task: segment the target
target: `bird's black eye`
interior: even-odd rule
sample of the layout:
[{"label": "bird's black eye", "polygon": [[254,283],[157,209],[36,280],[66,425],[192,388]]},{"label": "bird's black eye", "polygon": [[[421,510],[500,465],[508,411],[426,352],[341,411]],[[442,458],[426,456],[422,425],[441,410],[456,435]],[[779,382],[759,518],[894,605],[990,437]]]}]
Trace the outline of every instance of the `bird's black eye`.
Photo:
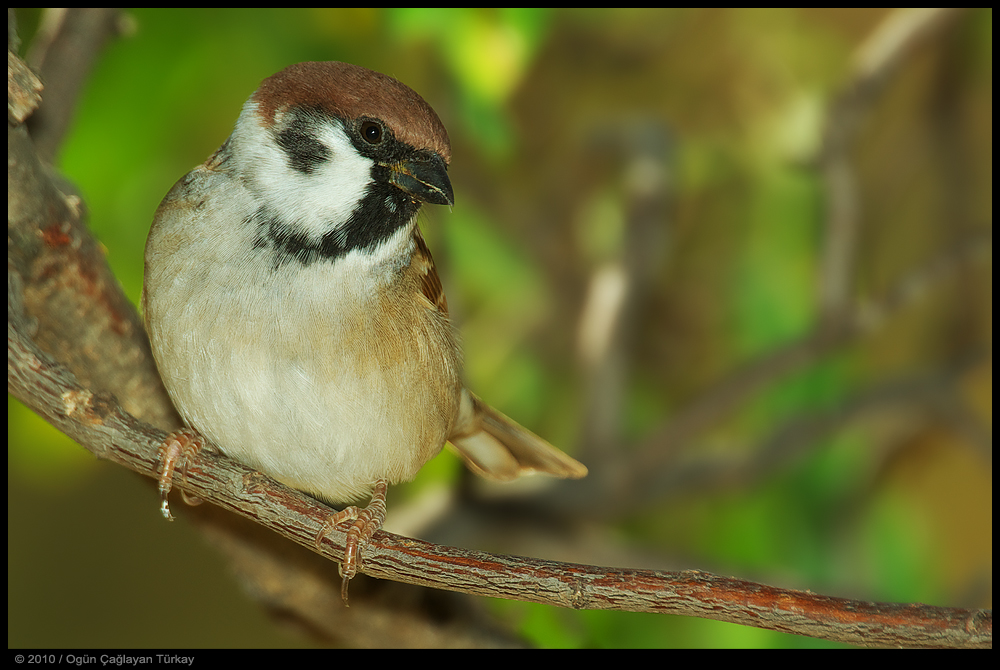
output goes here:
[{"label": "bird's black eye", "polygon": [[365,141],[371,144],[376,145],[382,141],[383,137],[383,130],[381,125],[373,121],[365,121],[361,127],[361,134]]}]

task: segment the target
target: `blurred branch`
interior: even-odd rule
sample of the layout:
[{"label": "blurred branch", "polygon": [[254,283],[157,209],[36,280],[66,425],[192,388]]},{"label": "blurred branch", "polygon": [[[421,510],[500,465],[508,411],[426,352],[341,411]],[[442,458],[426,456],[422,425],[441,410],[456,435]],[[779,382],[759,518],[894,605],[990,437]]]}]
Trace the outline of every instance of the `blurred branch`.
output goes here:
[{"label": "blurred branch", "polygon": [[[736,409],[763,386],[809,364],[830,352],[875,331],[896,314],[925,298],[931,289],[954,277],[959,269],[982,256],[991,255],[993,235],[990,231],[969,236],[902,278],[878,300],[859,303],[851,313],[842,315],[836,321],[818,325],[808,335],[755,361],[711,389],[695,402],[689,405],[667,426],[644,441],[629,466],[627,477],[615,482],[615,492],[607,497],[615,502],[614,511],[604,507],[602,514],[619,514],[638,505],[649,503],[648,496],[659,496],[664,491],[650,482],[676,479],[673,472],[678,449],[712,426],[723,416]],[[811,432],[800,433],[800,439]]]},{"label": "blurred branch", "polygon": [[[819,318],[807,335],[751,362],[711,388],[671,418],[669,422],[642,442],[636,455],[628,459],[628,468],[607,475],[607,483],[589,482],[589,486],[608,486],[613,493],[605,497],[629,508],[640,491],[649,491],[649,481],[668,477],[678,448],[688,444],[747,402],[768,385],[811,364],[832,351],[875,331],[887,319],[925,295],[928,288],[953,275],[955,269],[982,253],[991,254],[992,233],[973,233],[897,282],[880,300],[861,303],[852,298],[859,215],[853,170],[847,158],[858,129],[859,121],[918,43],[953,23],[954,10],[899,10],[892,13],[857,50],[855,75],[829,111],[820,166],[828,187],[827,237],[821,264]],[[589,500],[596,500],[593,490],[581,494]]]},{"label": "blurred branch", "polygon": [[44,10],[41,26],[24,59],[39,76],[45,87],[44,102],[29,121],[29,129],[41,160],[46,163],[52,163],[74,115],[77,101],[95,61],[108,41],[123,31],[124,15],[117,8],[52,8]]},{"label": "blurred branch", "polygon": [[615,513],[623,514],[655,502],[691,493],[750,486],[795,459],[823,446],[824,439],[867,417],[881,415],[894,410],[913,416],[913,423],[923,423],[930,419],[936,419],[952,425],[957,432],[965,436],[989,458],[991,453],[992,437],[990,429],[964,409],[965,405],[957,400],[959,393],[957,386],[964,376],[990,359],[986,352],[974,352],[942,370],[922,377],[893,380],[859,392],[837,406],[811,415],[797,416],[780,426],[758,444],[731,457],[707,457],[661,469],[625,500],[616,500]]},{"label": "blurred branch", "polygon": [[670,196],[671,143],[667,129],[660,120],[648,120],[608,123],[597,138],[598,150],[624,160],[624,178],[625,222],[622,240],[615,256],[596,269],[592,276],[578,326],[578,347],[587,379],[587,390],[578,456],[585,461],[607,465],[608,446],[619,439],[625,396],[627,371],[630,367],[642,306],[647,303],[658,272],[662,266],[670,232],[669,206]]},{"label": "blurred branch", "polygon": [[826,234],[821,261],[819,307],[821,321],[836,321],[852,300],[861,214],[854,170],[851,163],[850,154],[860,125],[895,73],[919,45],[953,24],[961,10],[932,8],[898,9],[890,13],[863,43],[855,51],[853,72],[849,82],[831,104],[823,135],[824,140],[820,155],[820,167],[826,186],[827,203]]}]

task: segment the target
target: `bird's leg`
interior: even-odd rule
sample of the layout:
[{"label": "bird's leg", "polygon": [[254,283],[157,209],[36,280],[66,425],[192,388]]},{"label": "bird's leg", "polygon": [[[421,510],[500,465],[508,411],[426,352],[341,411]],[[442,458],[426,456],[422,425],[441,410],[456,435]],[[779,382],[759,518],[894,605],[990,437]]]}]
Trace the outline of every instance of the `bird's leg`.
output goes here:
[{"label": "bird's leg", "polygon": [[319,549],[325,536],[336,526],[347,521],[352,522],[348,530],[344,557],[340,567],[340,573],[342,577],[342,597],[346,605],[348,601],[348,583],[357,573],[360,562],[360,552],[384,522],[386,514],[386,497],[388,481],[380,478],[376,482],[369,505],[363,509],[354,506],[350,506],[341,511],[331,515],[326,519],[315,538],[315,547]]},{"label": "bird's leg", "polygon": [[[159,454],[161,465],[161,472],[158,486],[161,498],[161,512],[167,520],[174,520],[169,508],[168,495],[172,487],[174,473],[180,462],[182,481],[186,482],[188,466],[190,462],[200,451],[204,444],[203,439],[200,434],[191,429],[181,429],[170,434],[159,447]],[[202,501],[198,498],[181,491],[185,502],[190,505],[199,505]]]}]

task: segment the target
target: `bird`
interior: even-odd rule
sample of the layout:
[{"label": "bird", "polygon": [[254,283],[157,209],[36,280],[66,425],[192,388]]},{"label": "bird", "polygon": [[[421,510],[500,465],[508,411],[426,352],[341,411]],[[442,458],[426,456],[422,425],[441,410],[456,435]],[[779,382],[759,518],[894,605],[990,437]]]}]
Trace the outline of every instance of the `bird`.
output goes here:
[{"label": "bird", "polygon": [[341,568],[343,598],[359,567],[361,551],[384,521],[387,486],[413,479],[424,464],[449,443],[476,475],[505,482],[533,472],[569,479],[586,476],[586,466],[489,406],[464,386],[460,344],[432,256],[417,224],[422,204],[455,205],[448,172],[452,150],[446,128],[429,104],[409,87],[388,75],[347,63],[327,61],[296,63],[265,79],[244,104],[232,132],[218,150],[174,185],[157,208],[145,247],[142,311],[154,358],[168,394],[184,421],[184,428],[171,434],[161,446],[160,509],[171,519],[167,498],[176,468],[184,468],[206,441],[237,461],[334,506],[371,498],[366,508],[353,505],[330,515],[316,535],[316,547],[335,525],[350,524]]}]

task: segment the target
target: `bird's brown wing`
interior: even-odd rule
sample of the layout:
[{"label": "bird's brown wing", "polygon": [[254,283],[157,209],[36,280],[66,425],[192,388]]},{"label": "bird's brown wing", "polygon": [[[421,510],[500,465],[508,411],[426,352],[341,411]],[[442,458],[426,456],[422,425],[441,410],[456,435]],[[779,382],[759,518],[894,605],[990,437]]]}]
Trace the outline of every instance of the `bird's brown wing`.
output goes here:
[{"label": "bird's brown wing", "polygon": [[421,295],[429,304],[433,308],[439,310],[444,316],[448,314],[447,300],[430,251],[425,242],[418,227],[414,227],[414,238],[417,247],[411,262],[415,270],[419,271]]}]

